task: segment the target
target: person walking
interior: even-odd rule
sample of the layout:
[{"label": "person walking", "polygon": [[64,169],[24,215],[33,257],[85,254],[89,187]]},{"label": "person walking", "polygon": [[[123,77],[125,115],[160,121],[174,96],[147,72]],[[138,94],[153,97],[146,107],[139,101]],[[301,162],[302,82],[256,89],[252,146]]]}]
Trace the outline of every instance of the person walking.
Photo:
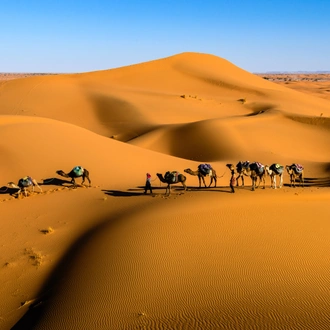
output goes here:
[{"label": "person walking", "polygon": [[234,193],[235,193],[235,189],[234,188],[236,184],[236,181],[235,172],[232,168],[231,173],[230,184],[231,192]]},{"label": "person walking", "polygon": [[147,194],[148,189],[152,195],[151,177],[151,176],[148,172],[146,175],[146,181],[144,194]]}]

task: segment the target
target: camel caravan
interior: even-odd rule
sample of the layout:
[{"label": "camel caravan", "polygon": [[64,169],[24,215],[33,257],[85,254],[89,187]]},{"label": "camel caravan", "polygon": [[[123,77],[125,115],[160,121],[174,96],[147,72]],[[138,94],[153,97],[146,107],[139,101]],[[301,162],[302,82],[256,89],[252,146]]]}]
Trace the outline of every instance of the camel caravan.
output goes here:
[{"label": "camel caravan", "polygon": [[[304,168],[302,165],[294,163],[295,164],[283,166],[277,163],[274,163],[269,166],[259,162],[239,161],[236,165],[230,164],[225,164],[232,172],[238,174],[235,181],[238,188],[239,184],[239,178],[241,181],[241,186],[244,187],[244,177],[247,176],[251,178],[252,184],[251,190],[254,191],[262,184],[262,188],[266,189],[266,176],[270,176],[270,187],[273,189],[277,189],[276,177],[280,178],[278,188],[283,188],[283,183],[284,169],[286,169],[290,177],[290,186],[295,187],[296,178],[298,179],[302,188],[304,185]],[[218,177],[213,167],[209,164],[199,164],[197,170],[193,170],[188,168],[183,171],[193,176],[197,176],[199,184],[199,188],[202,188],[202,183],[206,189],[210,187],[214,181],[214,187],[217,187],[217,179]],[[157,175],[161,182],[168,184],[165,195],[169,195],[171,191],[170,186],[177,183],[181,183],[183,186],[185,191],[187,190],[186,181],[186,177],[177,171],[167,171],[164,178],[159,172]],[[208,186],[205,180],[206,177],[211,178]]]},{"label": "camel caravan", "polygon": [[[283,177],[286,169],[290,179],[290,187],[296,187],[296,181],[298,181],[301,187],[304,187],[304,167],[300,164],[295,163],[285,166],[275,163],[268,166],[259,162],[239,161],[236,165],[230,164],[225,165],[231,170],[232,176],[230,185],[233,193],[233,178],[236,183],[236,187],[239,187],[239,179],[241,179],[241,186],[244,187],[244,176],[251,177],[252,186],[251,190],[253,191],[259,187],[261,183],[264,190],[266,186],[266,176],[270,176],[270,188],[277,189],[276,177],[280,178],[278,188],[283,188]],[[197,176],[199,184],[199,188],[202,188],[202,183],[205,188],[210,188],[213,183],[217,188],[217,179],[223,176],[218,176],[214,168],[209,164],[199,164],[196,171],[189,168],[183,170],[191,176]],[[60,176],[71,179],[71,181],[64,181],[60,184],[67,183],[72,183],[72,188],[76,188],[78,185],[75,180],[81,177],[82,179],[80,186],[84,186],[85,179],[89,183],[88,187],[92,186],[89,175],[89,171],[81,166],[75,166],[72,170],[66,173],[62,169],[55,172]],[[157,177],[161,182],[166,184],[165,195],[171,195],[171,186],[180,183],[183,187],[184,191],[188,190],[186,183],[187,177],[178,171],[167,171],[164,176],[157,172]],[[10,182],[6,185],[17,190],[12,195],[19,197],[24,193],[25,198],[28,196],[28,188],[32,187],[33,194],[36,186],[42,194],[43,191],[37,181],[30,176],[19,179],[18,184]],[[206,184],[206,177],[209,177],[209,185]],[[234,176],[235,172],[237,175],[236,179]],[[55,179],[54,177],[51,181]]]},{"label": "camel caravan", "polygon": [[[241,178],[242,182],[242,186],[244,186],[244,176],[250,176],[252,183],[252,191],[259,187],[261,180],[263,183],[263,187],[265,190],[265,176],[268,175],[271,181],[270,186],[271,188],[276,189],[276,177],[278,176],[280,181],[278,188],[282,188],[283,184],[284,166],[277,163],[271,164],[270,166],[257,162],[250,163],[249,161],[241,161],[236,164],[236,169],[233,164],[226,164],[230,169],[234,169],[238,174],[236,181],[236,185],[239,186],[239,182],[238,179]],[[296,179],[299,179],[300,185],[302,188],[304,185],[304,167],[300,164],[294,163],[291,165],[286,165],[285,168],[290,177],[290,186],[295,188]],[[259,182],[257,186],[258,177],[259,178]]]},{"label": "camel caravan", "polygon": [[[41,194],[43,191],[36,179],[35,179],[30,176],[26,176],[18,180],[20,181],[16,184],[13,182],[8,182],[7,186],[17,190],[12,194],[18,198],[20,198],[23,192],[26,198],[29,194],[28,188],[32,187],[32,193],[34,193],[36,186],[40,191]],[[80,186],[84,186],[86,178],[89,183],[89,188],[91,185],[91,181],[89,175],[89,171],[81,166],[75,166],[70,172],[66,173],[62,170],[55,171],[57,174],[63,177],[71,179],[70,183],[72,184],[71,188],[75,188],[79,185],[75,181],[75,179],[80,177],[82,178],[82,182]],[[51,179],[51,181],[55,179]]]}]

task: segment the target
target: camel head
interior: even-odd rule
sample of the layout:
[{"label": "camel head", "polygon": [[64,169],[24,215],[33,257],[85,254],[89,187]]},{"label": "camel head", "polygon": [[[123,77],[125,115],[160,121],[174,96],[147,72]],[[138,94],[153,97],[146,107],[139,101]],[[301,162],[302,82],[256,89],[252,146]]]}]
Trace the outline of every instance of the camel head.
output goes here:
[{"label": "camel head", "polygon": [[245,171],[243,170],[249,170],[250,162],[248,161],[239,161],[236,165],[236,169],[238,173],[243,172]]},{"label": "camel head", "polygon": [[62,170],[57,170],[56,173],[61,176],[68,178],[70,176]]},{"label": "camel head", "polygon": [[270,175],[271,173],[271,171],[268,165],[266,165],[264,166],[265,172],[266,174]]},{"label": "camel head", "polygon": [[189,173],[194,172],[189,168],[185,169],[184,168],[184,172]]},{"label": "camel head", "polygon": [[13,182],[8,182],[8,184],[7,185],[12,188],[14,188],[21,189]]},{"label": "camel head", "polygon": [[226,168],[227,167],[231,170],[235,170],[235,166],[232,164],[226,164]]},{"label": "camel head", "polygon": [[292,169],[291,165],[286,165],[285,167],[287,171],[288,174],[291,174],[292,173]]}]

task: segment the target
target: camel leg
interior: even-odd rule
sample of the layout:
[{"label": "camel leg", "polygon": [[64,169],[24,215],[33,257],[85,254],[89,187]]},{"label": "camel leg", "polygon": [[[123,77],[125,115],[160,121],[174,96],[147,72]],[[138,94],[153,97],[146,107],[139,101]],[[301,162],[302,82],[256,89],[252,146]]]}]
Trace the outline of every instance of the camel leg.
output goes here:
[{"label": "camel leg", "polygon": [[185,192],[187,189],[187,188],[184,182],[182,182],[182,184],[184,188]]},{"label": "camel leg", "polygon": [[201,177],[202,176],[198,175],[199,184],[199,188],[201,188]]},{"label": "camel leg", "polygon": [[210,176],[210,183],[208,187],[212,187],[211,186],[213,182],[213,176]]},{"label": "camel leg", "polygon": [[91,181],[89,177],[89,175],[85,174],[82,176],[82,180],[83,179],[81,184],[84,185],[85,180],[87,179],[89,183],[88,187],[89,186],[90,188],[91,184]]},{"label": "camel leg", "polygon": [[201,176],[201,178],[205,187],[207,187],[204,176]]},{"label": "camel leg", "polygon": [[281,174],[280,177],[280,181],[279,188],[282,188],[283,184],[283,174]]},{"label": "camel leg", "polygon": [[171,193],[171,187],[169,183],[168,186],[167,185],[165,195],[169,196]]},{"label": "camel leg", "polygon": [[255,178],[253,177],[251,177],[252,181],[252,191],[256,190],[255,189]]},{"label": "camel leg", "polygon": [[216,175],[213,177],[214,181],[214,187],[218,186],[217,185],[217,179]]},{"label": "camel leg", "polygon": [[276,175],[274,175],[273,178],[273,184],[275,190],[276,188]]},{"label": "camel leg", "polygon": [[38,187],[38,188],[42,193],[42,188],[40,187],[35,179],[32,180],[33,184],[33,193],[34,191],[34,186]]},{"label": "camel leg", "polygon": [[74,178],[72,178],[71,182],[74,188],[78,187],[77,186],[77,185]]},{"label": "camel leg", "polygon": [[17,192],[17,198],[19,198],[22,192],[22,191],[21,187]]},{"label": "camel leg", "polygon": [[[255,188],[259,188],[261,180],[262,179],[258,176],[256,176],[255,181]],[[258,177],[259,178],[259,182],[257,185]]]}]

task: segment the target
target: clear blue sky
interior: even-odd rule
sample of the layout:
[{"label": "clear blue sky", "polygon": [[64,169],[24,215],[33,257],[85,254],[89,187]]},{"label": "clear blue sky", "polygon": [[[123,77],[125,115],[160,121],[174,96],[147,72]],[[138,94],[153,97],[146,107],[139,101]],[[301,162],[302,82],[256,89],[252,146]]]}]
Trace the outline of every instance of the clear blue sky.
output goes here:
[{"label": "clear blue sky", "polygon": [[165,57],[184,52],[198,52],[211,54],[221,57],[250,72],[317,70],[330,70],[330,0],[191,0],[92,0],[0,0],[0,72],[83,72],[108,69],[144,62]]}]

